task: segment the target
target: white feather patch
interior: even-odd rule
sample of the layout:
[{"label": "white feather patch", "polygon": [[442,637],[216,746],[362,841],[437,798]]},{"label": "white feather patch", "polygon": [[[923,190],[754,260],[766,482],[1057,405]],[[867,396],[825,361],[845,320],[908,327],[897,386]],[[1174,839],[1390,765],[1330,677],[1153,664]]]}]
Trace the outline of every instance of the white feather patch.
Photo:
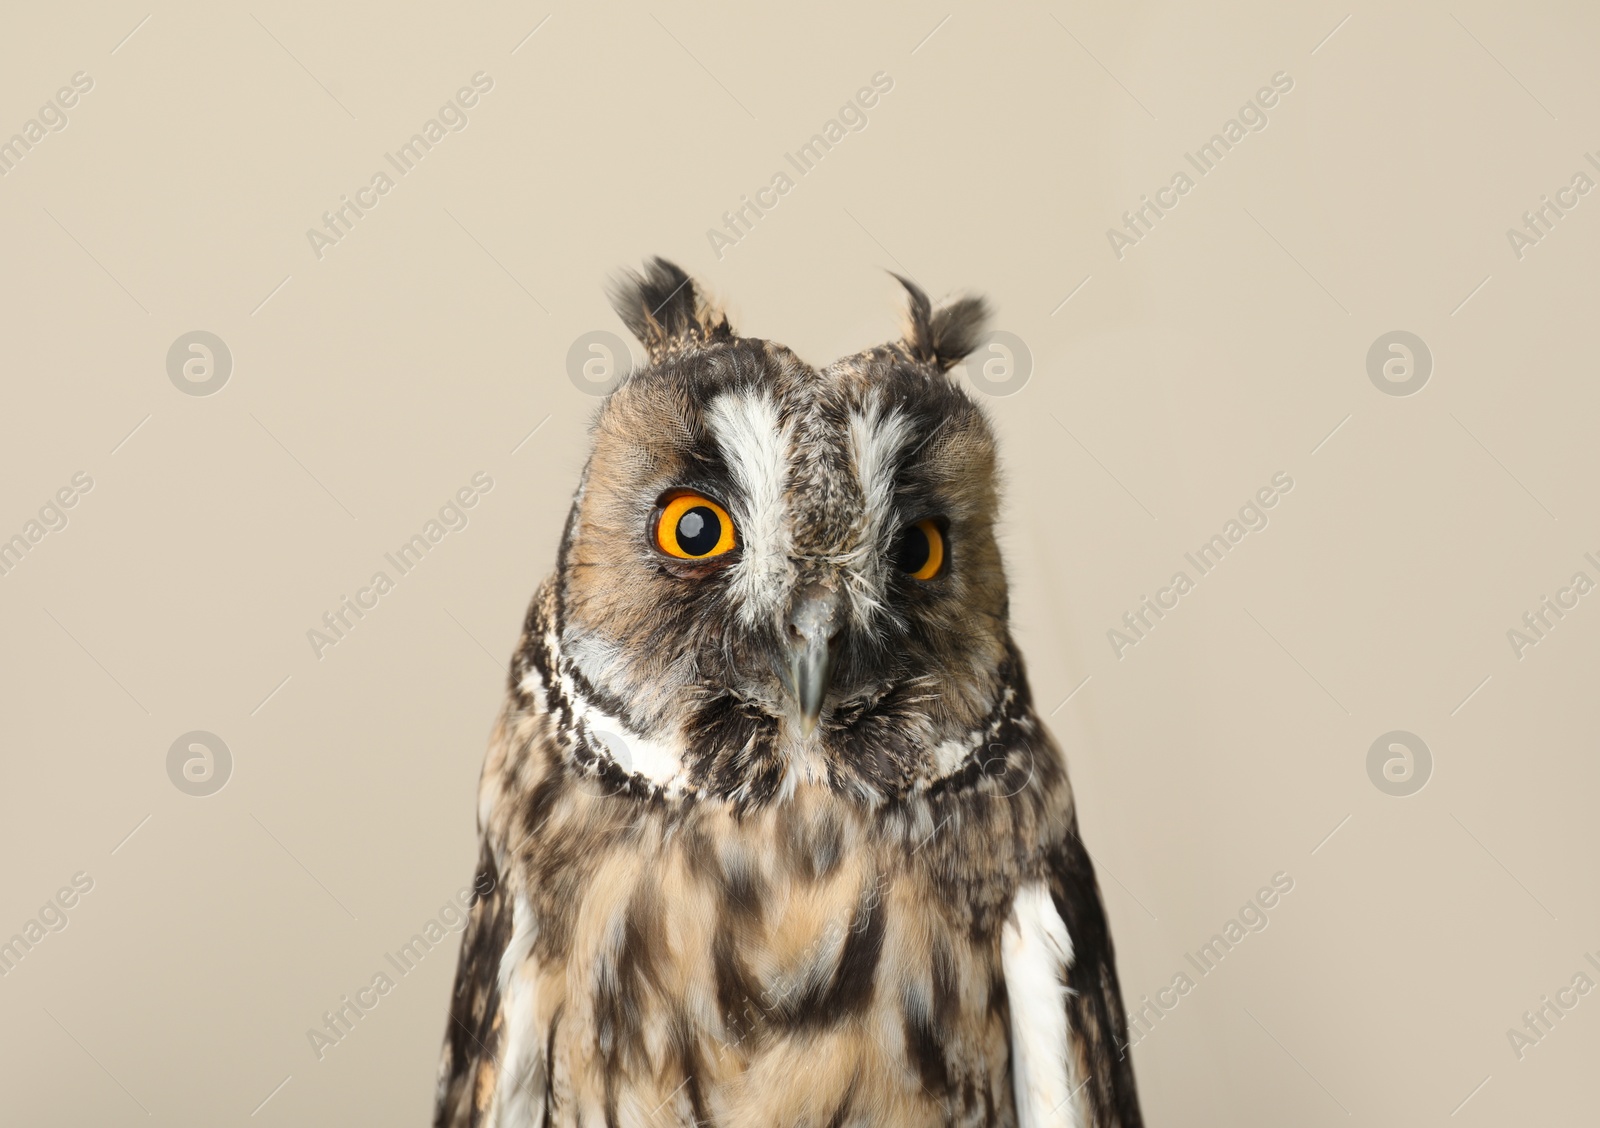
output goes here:
[{"label": "white feather patch", "polygon": [[[1007,768],[1008,751],[1006,745],[993,743],[1008,720],[1015,724],[1025,733],[1031,731],[1028,719],[1010,717],[1010,707],[1015,699],[1015,689],[1007,685],[1000,701],[1006,708],[1000,711],[990,702],[984,703],[992,718],[986,725],[962,736],[945,739],[933,748],[932,758],[937,778],[945,778],[964,768],[969,760],[977,755],[985,775],[999,778]],[[1035,753],[1031,747],[1025,745],[1023,750],[1031,757]],[[1030,763],[1029,780],[1033,776]]]},{"label": "white feather patch", "polygon": [[874,396],[865,412],[852,411],[848,422],[848,445],[855,477],[863,499],[862,526],[857,545],[854,573],[867,579],[867,586],[854,582],[848,585],[856,621],[867,621],[881,600],[888,558],[884,549],[895,530],[889,527],[894,514],[895,465],[910,434],[910,422],[897,410],[883,412],[880,399]]},{"label": "white feather patch", "polygon": [[898,410],[883,412],[879,398],[874,397],[865,412],[852,411],[849,420],[849,446],[854,472],[864,500],[864,517],[868,527],[869,541],[878,542],[892,513],[895,481],[892,472],[909,435],[910,421]]},{"label": "white feather patch", "polygon": [[513,903],[513,932],[499,967],[500,1006],[505,1022],[499,1072],[493,1103],[485,1122],[493,1128],[542,1128],[544,1121],[543,1037],[536,1027],[538,1015],[536,969],[530,957],[537,930],[531,907],[520,895]]},{"label": "white feather patch", "polygon": [[933,749],[932,756],[936,778],[944,778],[953,774],[963,766],[982,742],[984,733],[979,732],[960,739],[948,739],[943,741]]},{"label": "white feather patch", "polygon": [[1035,881],[1019,888],[1002,935],[1001,953],[1011,1017],[1013,1053],[1013,1080],[1019,1128],[1081,1128],[1086,1122],[1078,1095],[1079,1086],[1068,1028],[1065,976],[1074,956],[1071,939],[1044,883]]},{"label": "white feather patch", "polygon": [[707,422],[734,477],[740,496],[726,500],[735,513],[742,546],[741,558],[733,565],[731,589],[745,623],[754,623],[774,613],[785,596],[790,566],[784,495],[790,468],[791,429],[780,424],[777,405],[771,396],[761,391],[725,392],[713,401],[707,414]]},{"label": "white feather patch", "polygon": [[[565,651],[553,630],[547,632],[543,640],[555,670],[555,689],[570,705],[575,728],[581,726],[592,737],[590,748],[598,755],[614,762],[625,771],[638,774],[673,794],[686,789],[683,740],[678,735],[664,740],[639,735],[621,719],[590,703],[580,690],[572,672],[574,666],[592,684],[605,684],[601,676],[608,665],[618,660],[614,648],[580,641],[571,655]],[[545,682],[531,665],[519,688],[542,699]]]},{"label": "white feather patch", "polygon": [[655,784],[670,788],[684,781],[684,747],[681,736],[674,734],[663,740],[644,736],[634,731],[623,721],[585,699],[569,671],[569,664],[576,667],[591,685],[605,685],[604,674],[609,666],[621,659],[612,646],[588,645],[580,640],[570,656],[564,653],[558,660],[560,689],[571,704],[574,721],[580,722],[603,748],[595,748],[596,753],[607,755],[626,771],[640,774]]}]

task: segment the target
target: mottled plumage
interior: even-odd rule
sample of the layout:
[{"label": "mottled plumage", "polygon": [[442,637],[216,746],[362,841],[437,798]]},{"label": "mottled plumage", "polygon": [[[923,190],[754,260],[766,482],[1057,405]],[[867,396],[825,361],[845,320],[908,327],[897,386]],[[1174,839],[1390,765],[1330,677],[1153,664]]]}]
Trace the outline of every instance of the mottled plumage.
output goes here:
[{"label": "mottled plumage", "polygon": [[[552,576],[533,597],[479,789],[480,897],[464,939],[439,1077],[437,1126],[559,1126],[1140,1126],[1112,945],[1061,754],[1035,715],[1021,657],[1009,637],[1007,588],[993,529],[998,506],[994,437],[980,410],[945,373],[976,345],[985,307],[973,298],[935,309],[913,284],[904,338],[815,370],[779,344],[737,336],[677,267],[658,259],[614,290],[616,310],[645,346],[649,362],[606,400]],[[668,515],[699,506],[670,530]]]}]

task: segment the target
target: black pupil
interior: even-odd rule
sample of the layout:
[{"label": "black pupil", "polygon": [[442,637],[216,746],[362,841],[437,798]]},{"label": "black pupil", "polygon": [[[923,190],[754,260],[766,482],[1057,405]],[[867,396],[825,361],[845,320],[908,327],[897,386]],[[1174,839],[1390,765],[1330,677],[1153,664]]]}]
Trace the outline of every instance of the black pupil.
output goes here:
[{"label": "black pupil", "polygon": [[895,549],[895,564],[903,573],[914,574],[925,566],[929,559],[932,549],[926,532],[919,526],[912,526],[901,534]]},{"label": "black pupil", "polygon": [[716,513],[708,507],[698,506],[689,510],[680,517],[676,529],[677,543],[682,550],[691,556],[702,556],[711,552],[721,540],[721,523]]}]

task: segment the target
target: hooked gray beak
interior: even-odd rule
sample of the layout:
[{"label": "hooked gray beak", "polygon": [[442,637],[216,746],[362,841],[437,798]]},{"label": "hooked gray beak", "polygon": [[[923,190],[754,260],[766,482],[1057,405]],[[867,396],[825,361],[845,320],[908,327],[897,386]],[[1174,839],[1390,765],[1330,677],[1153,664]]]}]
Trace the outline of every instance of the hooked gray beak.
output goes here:
[{"label": "hooked gray beak", "polygon": [[815,728],[831,678],[834,646],[843,626],[839,596],[825,587],[815,583],[804,586],[795,596],[788,619],[788,665],[786,681],[800,712],[802,735],[809,735]]}]

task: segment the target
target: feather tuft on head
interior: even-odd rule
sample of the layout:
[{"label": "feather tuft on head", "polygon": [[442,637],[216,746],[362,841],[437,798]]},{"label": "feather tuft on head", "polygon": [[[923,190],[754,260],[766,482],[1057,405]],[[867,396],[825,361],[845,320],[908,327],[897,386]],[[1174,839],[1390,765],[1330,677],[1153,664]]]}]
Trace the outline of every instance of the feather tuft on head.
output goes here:
[{"label": "feather tuft on head", "polygon": [[652,361],[689,343],[732,340],[733,333],[725,315],[701,297],[692,278],[677,265],[661,257],[654,257],[646,263],[644,273],[626,271],[611,283],[607,290],[614,310],[641,343]]},{"label": "feather tuft on head", "polygon": [[988,303],[981,297],[971,296],[959,298],[935,309],[924,291],[905,277],[893,274],[909,295],[903,345],[915,359],[934,365],[941,372],[947,371],[970,353],[978,344],[984,332],[989,315]]}]

